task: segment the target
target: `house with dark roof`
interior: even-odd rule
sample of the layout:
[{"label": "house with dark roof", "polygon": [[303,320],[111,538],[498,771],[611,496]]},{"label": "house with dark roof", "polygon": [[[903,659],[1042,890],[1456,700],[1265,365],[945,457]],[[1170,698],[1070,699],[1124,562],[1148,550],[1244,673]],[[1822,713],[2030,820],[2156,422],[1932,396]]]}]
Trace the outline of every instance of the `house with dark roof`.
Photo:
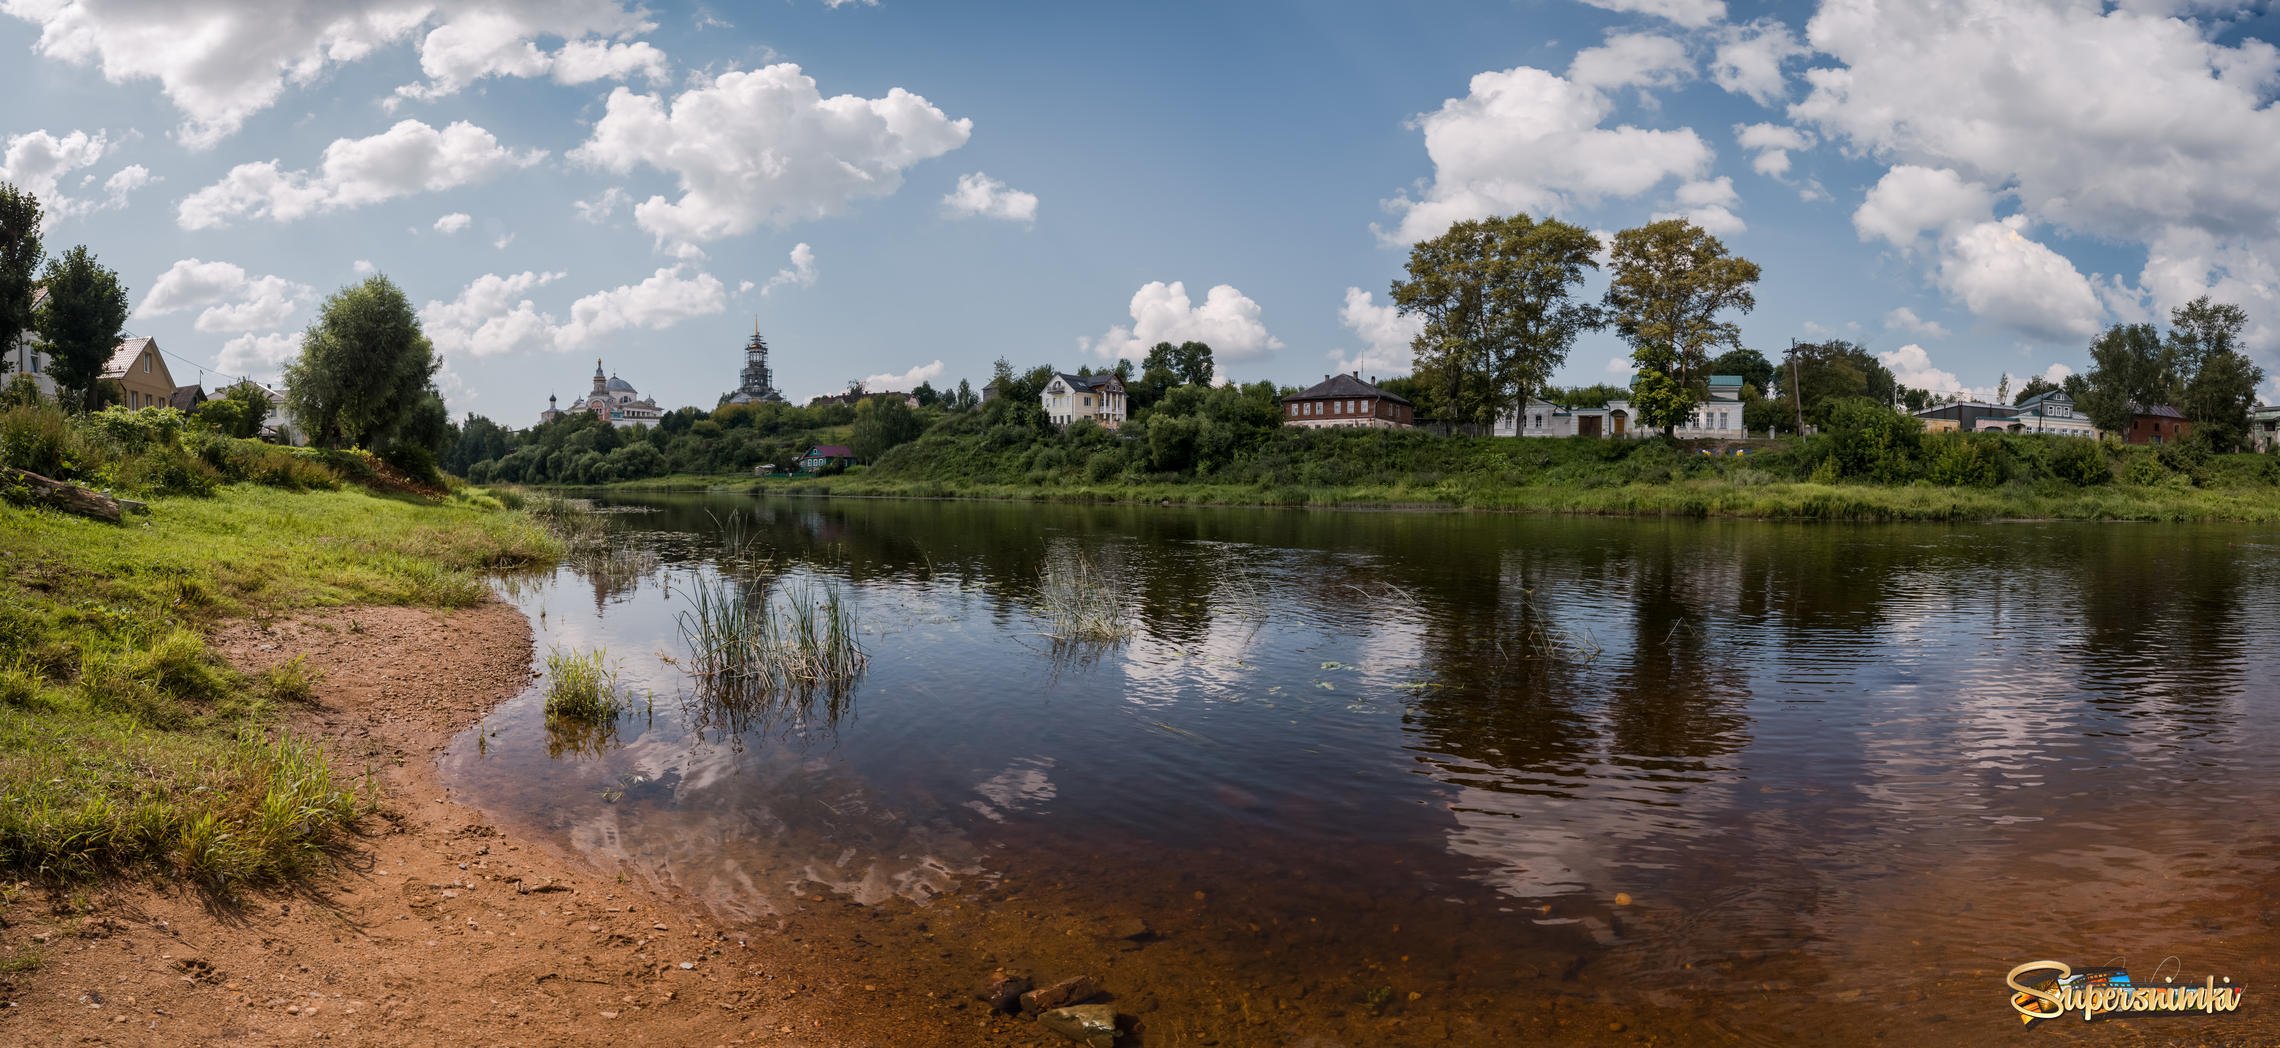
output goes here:
[{"label": "house with dark roof", "polygon": [[835,466],[843,468],[853,464],[855,459],[850,447],[839,445],[817,445],[801,456],[797,463],[800,471],[813,474]]},{"label": "house with dark roof", "polygon": [[1323,381],[1298,393],[1280,398],[1284,424],[1316,428],[1366,427],[1375,428],[1408,428],[1414,424],[1414,405],[1407,399],[1364,381],[1355,373],[1327,375]]},{"label": "house with dark roof", "polygon": [[2193,424],[2175,407],[2168,405],[2156,405],[2149,407],[2133,405],[2134,410],[2128,428],[2121,434],[2125,443],[2135,445],[2177,443],[2189,438]]},{"label": "house with dark roof", "polygon": [[1051,422],[1064,428],[1080,419],[1090,419],[1111,430],[1120,428],[1127,416],[1128,405],[1125,387],[1114,373],[1105,372],[1091,375],[1054,374],[1040,393],[1044,413]]},{"label": "house with dark roof", "polygon": [[167,401],[167,405],[185,412],[190,412],[210,398],[200,384],[177,386]]}]

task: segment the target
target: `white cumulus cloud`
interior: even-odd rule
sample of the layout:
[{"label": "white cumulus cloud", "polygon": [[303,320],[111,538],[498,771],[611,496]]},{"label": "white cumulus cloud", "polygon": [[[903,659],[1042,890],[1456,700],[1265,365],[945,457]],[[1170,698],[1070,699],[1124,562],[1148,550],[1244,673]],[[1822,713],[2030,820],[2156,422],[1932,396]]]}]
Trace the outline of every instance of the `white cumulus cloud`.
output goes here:
[{"label": "white cumulus cloud", "polygon": [[242,218],[261,218],[284,223],[321,212],[349,209],[425,191],[439,191],[484,180],[506,171],[534,164],[546,155],[544,150],[515,151],[501,145],[489,131],[461,120],[439,130],[417,120],[402,120],[383,133],[360,139],[338,139],[326,148],[318,171],[283,171],[275,160],[236,165],[222,180],[186,196],[178,205],[177,224],[191,230],[220,227]]},{"label": "white cumulus cloud", "polygon": [[1259,356],[1284,345],[1263,324],[1260,305],[1232,286],[1223,284],[1212,287],[1201,304],[1192,303],[1182,283],[1154,281],[1139,288],[1128,305],[1132,324],[1115,326],[1098,339],[1079,339],[1080,347],[1110,361],[1124,356],[1138,361],[1155,343],[1197,340],[1210,345],[1219,361]]},{"label": "white cumulus cloud", "polygon": [[922,97],[897,87],[878,99],[846,95],[825,98],[797,65],[781,63],[753,71],[723,73],[670,99],[615,88],[589,139],[571,154],[578,162],[622,174],[646,165],[674,175],[679,185],[678,199],[655,195],[634,206],[635,222],[663,243],[703,241],[747,232],[764,222],[781,225],[840,213],[857,200],[893,194],[910,166],[963,146],[971,132],[971,120],[952,119]]},{"label": "white cumulus cloud", "polygon": [[2091,284],[2063,255],[2023,234],[2024,220],[2016,216],[2004,221],[1982,222],[1957,231],[1944,239],[1936,280],[1976,315],[2048,341],[2084,341],[2099,329],[2104,310]]},{"label": "white cumulus cloud", "polygon": [[[0,152],[0,181],[6,181],[39,198],[46,215],[58,218],[124,206],[131,193],[155,180],[142,165],[128,165],[103,181],[104,196],[98,200],[78,197],[65,192],[66,179],[95,166],[118,145],[104,132],[71,131],[59,136],[42,129],[9,136]],[[84,187],[93,176],[83,175],[73,181]]]},{"label": "white cumulus cloud", "polygon": [[1658,220],[1672,217],[1683,218],[1713,234],[1723,237],[1743,232],[1747,227],[1735,212],[1741,203],[1729,177],[1720,176],[1716,178],[1684,183],[1675,191],[1671,210],[1657,212],[1652,217]]},{"label": "white cumulus cloud", "polygon": [[285,364],[299,355],[303,334],[300,330],[260,334],[245,334],[225,341],[217,359],[217,364],[227,375],[246,376],[261,381],[272,381],[280,374]]},{"label": "white cumulus cloud", "polygon": [[1626,87],[1663,88],[1677,85],[1694,74],[1695,64],[1680,41],[1660,33],[1610,33],[1603,44],[1578,51],[1567,70],[1567,79],[1572,83],[1604,92]]},{"label": "white cumulus cloud", "polygon": [[151,288],[134,313],[138,316],[156,316],[193,309],[201,310],[193,323],[198,331],[210,333],[236,333],[278,328],[314,297],[312,287],[274,275],[252,276],[237,264],[192,258],[179,260],[152,282]]},{"label": "white cumulus cloud", "polygon": [[960,175],[953,190],[942,198],[943,211],[952,218],[984,217],[1028,224],[1034,224],[1039,200],[1035,194],[1015,189],[981,172]]},{"label": "white cumulus cloud", "polygon": [[817,278],[814,253],[809,244],[802,242],[795,245],[789,254],[789,267],[778,270],[760,290],[764,297],[778,287],[789,286],[808,288],[813,286]]},{"label": "white cumulus cloud", "polygon": [[[643,11],[611,0],[271,0],[256,4],[220,0],[0,0],[0,11],[38,27],[35,52],[60,62],[98,68],[111,83],[151,80],[184,117],[175,137],[192,148],[210,147],[277,102],[288,87],[314,84],[335,69],[407,41],[415,43],[427,82],[402,90],[401,98],[434,98],[486,76],[551,76],[562,83],[640,76],[657,79],[666,75],[665,57],[650,45],[629,39],[651,28]],[[547,51],[536,44],[557,39],[562,45]]]},{"label": "white cumulus cloud", "polygon": [[684,276],[683,267],[666,267],[642,281],[588,294],[571,303],[567,323],[537,306],[529,293],[564,278],[563,273],[526,271],[511,275],[485,274],[469,284],[451,301],[429,301],[419,311],[423,328],[441,353],[482,356],[547,349],[568,351],[589,348],[608,335],[631,329],[663,330],[689,318],[720,313],[725,307],[726,291],[719,279],[702,272]]},{"label": "white cumulus cloud", "polygon": [[1423,328],[1423,317],[1403,314],[1391,303],[1377,304],[1372,293],[1356,287],[1347,287],[1339,314],[1339,322],[1360,340],[1362,348],[1350,354],[1334,351],[1332,358],[1338,370],[1345,372],[1360,370],[1385,376],[1405,375],[1413,371],[1414,361],[1412,342]]},{"label": "white cumulus cloud", "polygon": [[1984,400],[1988,394],[1967,388],[1954,372],[1934,367],[1928,352],[1918,344],[1910,343],[1890,352],[1877,354],[1879,362],[1892,371],[1895,379],[1904,386],[1943,394],[1962,393]]},{"label": "white cumulus cloud", "polygon": [[467,228],[472,222],[471,216],[462,212],[454,212],[443,215],[436,220],[433,225],[434,230],[448,235],[455,234]]},{"label": "white cumulus cloud", "polygon": [[1924,319],[1907,307],[1898,307],[1885,314],[1884,325],[1887,330],[1901,331],[1936,339],[1946,338],[1949,334],[1945,328],[1935,321]]},{"label": "white cumulus cloud", "polygon": [[1745,150],[1753,153],[1752,168],[1760,174],[1777,179],[1786,178],[1791,166],[1790,152],[1811,148],[1814,142],[1811,135],[1796,128],[1768,123],[1735,126],[1736,142]]},{"label": "white cumulus cloud", "polygon": [[1517,212],[1558,213],[1606,199],[1636,197],[1672,180],[1695,180],[1708,172],[1713,152],[1692,129],[1652,130],[1629,126],[1603,127],[1614,106],[1603,92],[1537,68],[1522,67],[1474,75],[1465,98],[1446,100],[1437,111],[1417,117],[1435,172],[1420,198],[1396,197],[1384,205],[1401,219],[1388,241],[1407,244],[1438,235],[1456,221]]},{"label": "white cumulus cloud", "polygon": [[1633,13],[1657,16],[1690,28],[1701,28],[1723,19],[1727,13],[1724,0],[1583,0],[1591,6],[1620,13]]},{"label": "white cumulus cloud", "polygon": [[1771,19],[1761,19],[1744,25],[1724,27],[1719,31],[1710,70],[1712,81],[1726,91],[1748,97],[1762,105],[1771,106],[1787,99],[1789,91],[1785,66],[1810,54],[1812,50],[1803,44],[1787,24]]},{"label": "white cumulus cloud", "polygon": [[860,381],[866,390],[878,392],[911,392],[919,385],[930,382],[942,375],[946,369],[944,362],[938,359],[925,364],[916,366],[902,373],[883,373],[866,376]]}]

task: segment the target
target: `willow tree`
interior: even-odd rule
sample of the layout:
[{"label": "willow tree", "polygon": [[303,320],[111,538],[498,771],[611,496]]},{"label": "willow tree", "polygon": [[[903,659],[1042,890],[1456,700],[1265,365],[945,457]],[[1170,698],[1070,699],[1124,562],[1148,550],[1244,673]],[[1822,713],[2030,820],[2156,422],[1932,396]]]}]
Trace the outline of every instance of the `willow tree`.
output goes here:
[{"label": "willow tree", "polygon": [[1761,273],[1758,264],[1730,254],[1719,238],[1683,219],[1667,219],[1617,233],[1611,255],[1612,280],[1604,301],[1619,335],[1632,346],[1638,377],[1632,402],[1641,423],[1670,435],[1704,396],[1712,348],[1740,349],[1738,324],[1720,317],[1730,310],[1746,313],[1754,307],[1753,288]]},{"label": "willow tree", "polygon": [[1484,428],[1506,411],[1522,411],[1527,397],[1545,387],[1581,333],[1604,324],[1598,306],[1574,299],[1573,290],[1597,264],[1593,256],[1601,245],[1589,230],[1554,219],[1518,215],[1458,222],[1442,235],[1413,245],[1407,267],[1409,279],[1392,283],[1391,298],[1401,313],[1423,318],[1423,328],[1413,342],[1418,379],[1433,392],[1448,422]]},{"label": "willow tree", "polygon": [[286,412],[314,443],[323,446],[360,446],[383,452],[400,440],[422,444],[441,439],[435,424],[441,405],[431,381],[440,364],[407,298],[387,277],[377,275],[332,294],[304,335],[301,353],[286,369]]}]

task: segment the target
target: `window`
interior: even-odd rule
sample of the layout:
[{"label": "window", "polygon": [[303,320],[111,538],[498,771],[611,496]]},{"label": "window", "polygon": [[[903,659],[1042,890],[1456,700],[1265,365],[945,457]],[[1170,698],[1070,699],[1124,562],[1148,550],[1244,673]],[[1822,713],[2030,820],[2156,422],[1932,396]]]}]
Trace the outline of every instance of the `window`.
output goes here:
[{"label": "window", "polygon": [[144,374],[150,373],[151,369],[151,360],[147,353],[142,360]]},{"label": "window", "polygon": [[1544,419],[1543,414],[1539,413],[1533,416],[1533,428],[1544,428]]},{"label": "window", "polygon": [[1088,395],[1083,398],[1083,406],[1088,407],[1093,406],[1092,397]]},{"label": "window", "polygon": [[1286,405],[1289,416],[1294,417],[1298,416],[1298,405],[1294,403]]}]

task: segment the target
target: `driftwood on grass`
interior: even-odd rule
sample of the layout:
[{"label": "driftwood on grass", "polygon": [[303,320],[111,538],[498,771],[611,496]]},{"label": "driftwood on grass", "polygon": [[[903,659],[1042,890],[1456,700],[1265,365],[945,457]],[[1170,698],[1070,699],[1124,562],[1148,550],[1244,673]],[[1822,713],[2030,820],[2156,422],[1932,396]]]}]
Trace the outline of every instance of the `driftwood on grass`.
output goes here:
[{"label": "driftwood on grass", "polygon": [[0,481],[13,488],[36,504],[113,523],[119,522],[123,512],[122,500],[73,484],[12,467],[0,466]]}]

